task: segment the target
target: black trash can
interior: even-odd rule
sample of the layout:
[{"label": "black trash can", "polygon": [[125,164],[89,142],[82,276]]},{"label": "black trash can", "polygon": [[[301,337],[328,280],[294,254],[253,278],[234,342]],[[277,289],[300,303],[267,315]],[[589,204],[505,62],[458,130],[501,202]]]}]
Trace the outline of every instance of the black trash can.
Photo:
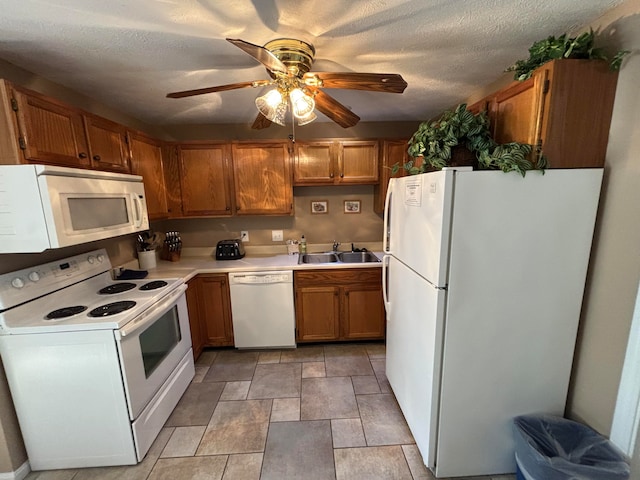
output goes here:
[{"label": "black trash can", "polygon": [[592,429],[582,424],[560,417],[543,414],[518,416],[514,420],[514,433],[518,480],[627,480],[630,475],[630,466],[622,453],[607,439]]}]

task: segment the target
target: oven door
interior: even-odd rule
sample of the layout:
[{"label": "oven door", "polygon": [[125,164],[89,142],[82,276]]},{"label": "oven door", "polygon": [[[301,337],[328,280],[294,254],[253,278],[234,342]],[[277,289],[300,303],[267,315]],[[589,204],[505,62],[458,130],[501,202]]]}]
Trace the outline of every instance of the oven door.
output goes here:
[{"label": "oven door", "polygon": [[186,354],[191,348],[191,340],[185,293],[187,285],[181,285],[155,305],[115,332],[123,375],[130,417],[133,422],[152,398],[160,389]]}]

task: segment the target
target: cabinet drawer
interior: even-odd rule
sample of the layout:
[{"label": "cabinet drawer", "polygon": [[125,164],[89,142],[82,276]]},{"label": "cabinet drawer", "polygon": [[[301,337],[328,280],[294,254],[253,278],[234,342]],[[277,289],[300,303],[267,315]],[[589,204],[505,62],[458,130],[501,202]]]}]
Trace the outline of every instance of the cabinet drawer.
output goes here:
[{"label": "cabinet drawer", "polygon": [[344,269],[322,269],[303,271],[296,271],[294,274],[294,279],[296,286],[315,286],[319,284],[329,283],[333,285],[348,285],[356,283],[360,284],[365,283],[380,284],[381,280],[381,268],[346,268]]}]

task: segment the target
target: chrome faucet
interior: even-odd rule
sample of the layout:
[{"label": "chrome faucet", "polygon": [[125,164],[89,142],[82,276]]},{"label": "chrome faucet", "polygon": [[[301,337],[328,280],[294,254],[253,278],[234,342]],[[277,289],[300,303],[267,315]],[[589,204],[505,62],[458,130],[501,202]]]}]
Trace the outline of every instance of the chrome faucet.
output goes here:
[{"label": "chrome faucet", "polygon": [[340,243],[334,240],[332,248],[333,252],[337,252],[340,245]]}]

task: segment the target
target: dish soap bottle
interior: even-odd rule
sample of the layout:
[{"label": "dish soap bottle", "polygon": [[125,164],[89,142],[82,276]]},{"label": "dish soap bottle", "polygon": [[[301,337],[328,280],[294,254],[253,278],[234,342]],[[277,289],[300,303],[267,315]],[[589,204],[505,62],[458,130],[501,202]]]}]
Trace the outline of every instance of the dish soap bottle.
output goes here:
[{"label": "dish soap bottle", "polygon": [[300,244],[300,248],[299,250],[300,254],[304,254],[307,253],[307,243],[304,235],[301,236]]}]

